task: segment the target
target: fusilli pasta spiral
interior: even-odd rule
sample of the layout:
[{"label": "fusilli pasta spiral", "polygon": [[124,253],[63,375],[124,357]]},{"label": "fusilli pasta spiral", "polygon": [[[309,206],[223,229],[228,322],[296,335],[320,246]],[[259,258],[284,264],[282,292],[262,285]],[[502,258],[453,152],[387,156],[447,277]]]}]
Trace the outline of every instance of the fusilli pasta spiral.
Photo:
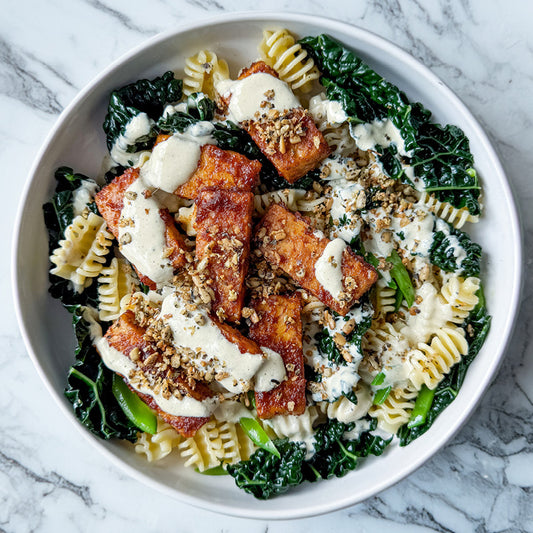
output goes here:
[{"label": "fusilli pasta spiral", "polygon": [[420,198],[420,203],[428,208],[439,217],[445,220],[456,228],[459,229],[463,227],[466,222],[477,223],[479,220],[479,216],[470,214],[470,213],[466,207],[458,209],[446,202],[441,202],[433,195],[423,192]]},{"label": "fusilli pasta spiral", "polygon": [[373,405],[369,411],[370,416],[377,418],[379,428],[390,433],[394,433],[404,424],[409,420],[411,410],[413,409],[418,391],[413,385],[406,386],[408,387],[392,389],[385,401],[380,405]]},{"label": "fusilli pasta spiral", "polygon": [[313,81],[319,78],[320,74],[312,59],[299,43],[296,43],[294,38],[286,29],[276,30],[263,30],[263,39],[259,45],[259,49],[265,62],[277,71],[281,79],[289,84],[293,90],[299,89],[306,93],[311,90]]},{"label": "fusilli pasta spiral", "polygon": [[196,55],[188,57],[185,62],[185,76],[183,80],[183,91],[186,96],[198,92],[202,92],[208,95],[211,99],[215,99],[215,86],[220,81],[229,78],[229,69],[225,60],[219,59],[216,54],[209,50],[201,50]]},{"label": "fusilli pasta spiral", "polygon": [[409,376],[410,380],[418,391],[424,385],[433,390],[450,370],[452,366],[460,361],[462,356],[468,352],[468,343],[466,340],[464,330],[461,328],[444,327],[437,332],[433,338],[430,345],[422,343],[418,344],[418,349],[411,352],[410,359],[413,368]]}]

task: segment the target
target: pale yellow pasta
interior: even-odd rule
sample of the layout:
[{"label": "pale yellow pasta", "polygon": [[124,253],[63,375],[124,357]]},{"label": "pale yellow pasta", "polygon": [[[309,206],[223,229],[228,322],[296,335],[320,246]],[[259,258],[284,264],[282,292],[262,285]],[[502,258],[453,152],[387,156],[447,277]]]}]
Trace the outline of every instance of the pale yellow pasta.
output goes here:
[{"label": "pale yellow pasta", "polygon": [[53,251],[50,260],[55,266],[51,270],[51,274],[70,280],[75,290],[80,293],[92,283],[92,279],[99,275],[106,261],[106,257],[113,240],[113,235],[108,231],[104,219],[90,211],[87,216],[81,215],[77,216],[65,230],[65,239],[59,241],[59,247]]},{"label": "pale yellow pasta", "polygon": [[360,382],[355,389],[355,394],[357,398],[357,404],[355,404],[343,396],[334,402],[320,402],[319,406],[322,412],[330,419],[336,419],[344,423],[350,423],[358,420],[365,416],[372,404],[372,396],[369,387],[365,384]]},{"label": "pale yellow pasta", "polygon": [[465,337],[465,333],[462,328],[454,327],[444,327],[438,331],[432,339],[430,344],[419,343],[418,349],[412,351],[409,356],[412,367],[409,378],[418,391],[424,384],[430,389],[434,389],[450,370],[452,366],[460,361],[463,355],[468,354],[468,343]]},{"label": "pale yellow pasta", "polygon": [[109,266],[103,268],[98,279],[99,315],[100,320],[105,321],[112,321],[119,317],[121,310],[120,304],[123,297],[131,293],[135,290],[138,285],[134,276],[130,265],[124,259],[115,257]]},{"label": "pale yellow pasta", "polygon": [[394,433],[409,420],[411,412],[414,406],[416,397],[418,393],[417,389],[412,384],[403,388],[397,388],[392,390],[381,405],[373,405],[369,411],[370,416],[377,418],[378,428],[390,433]]},{"label": "pale yellow pasta", "polygon": [[314,433],[313,426],[319,415],[318,407],[313,405],[306,408],[303,414],[298,416],[294,415],[279,415],[262,421],[264,426],[270,429],[277,438],[285,438],[303,440],[310,438]]},{"label": "pale yellow pasta", "polygon": [[260,216],[264,214],[269,207],[274,204],[284,204],[290,211],[298,211],[298,201],[305,197],[306,191],[298,189],[283,189],[254,196],[254,203],[255,213]]},{"label": "pale yellow pasta", "polygon": [[304,92],[309,92],[313,86],[313,81],[319,78],[320,74],[314,63],[314,61],[302,47],[286,29],[278,30],[263,30],[263,38],[259,46],[263,60],[277,72],[282,80],[288,83],[293,90],[301,89]]},{"label": "pale yellow pasta", "polygon": [[479,220],[479,216],[470,214],[470,213],[466,207],[459,209],[456,208],[447,202],[440,202],[435,196],[423,191],[420,198],[420,203],[428,208],[432,212],[458,229],[462,228],[466,222],[477,223]]},{"label": "pale yellow pasta", "polygon": [[185,76],[183,80],[183,91],[186,96],[198,92],[202,92],[208,95],[211,99],[215,99],[216,94],[215,87],[218,82],[229,78],[229,69],[225,60],[219,59],[215,53],[209,50],[201,50],[196,55],[188,57],[185,62]]},{"label": "pale yellow pasta", "polygon": [[219,458],[221,462],[231,464],[244,460],[248,460],[257,447],[249,437],[245,434],[240,425],[232,422],[221,420],[217,422],[222,443],[222,447],[221,454]]},{"label": "pale yellow pasta", "polygon": [[223,453],[223,445],[216,419],[212,419],[202,426],[193,437],[184,439],[178,446],[181,457],[185,459],[184,466],[196,468],[201,472],[220,464],[220,458]]},{"label": "pale yellow pasta", "polygon": [[156,433],[152,435],[147,433],[139,433],[137,441],[135,443],[135,452],[139,454],[144,455],[149,462],[157,461],[162,459],[171,453],[174,448],[180,443],[183,437],[179,435],[173,427],[159,419],[158,420],[157,429]]},{"label": "pale yellow pasta", "polygon": [[443,302],[451,307],[452,311],[452,316],[451,321],[457,324],[462,324],[466,319],[470,313],[478,303],[479,299],[476,293],[479,289],[481,281],[476,277],[470,277],[466,279],[459,277],[453,276],[445,282],[441,290],[441,298]]},{"label": "pale yellow pasta", "polygon": [[394,311],[396,303],[396,291],[394,288],[388,287],[386,283],[383,278],[377,282],[375,292],[376,297],[375,316],[383,316]]}]

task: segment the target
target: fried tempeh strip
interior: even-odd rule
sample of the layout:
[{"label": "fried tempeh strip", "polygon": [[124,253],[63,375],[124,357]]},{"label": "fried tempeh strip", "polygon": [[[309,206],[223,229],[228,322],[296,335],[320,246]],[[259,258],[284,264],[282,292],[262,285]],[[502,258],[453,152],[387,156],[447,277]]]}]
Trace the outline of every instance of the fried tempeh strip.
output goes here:
[{"label": "fried tempeh strip", "polygon": [[196,170],[187,182],[178,188],[174,193],[183,197],[194,200],[202,190],[207,188],[226,189],[234,189],[249,192],[259,183],[259,173],[261,169],[261,162],[254,160],[250,160],[246,156],[230,150],[223,150],[213,145],[204,145],[201,149],[201,156]]},{"label": "fried tempeh strip", "polygon": [[[150,374],[164,383],[166,379],[171,381],[173,386],[177,387],[182,394],[190,396],[199,401],[211,397],[213,393],[205,384],[187,379],[182,373],[175,369],[161,371],[156,364],[162,362],[162,356],[158,349],[149,341],[145,337],[146,330],[136,323],[133,311],[126,311],[109,328],[104,336],[111,346],[131,359],[133,350],[137,349],[135,357],[137,363],[142,372]],[[198,428],[208,421],[209,417],[188,417],[176,416],[166,413],[159,407],[151,396],[136,391],[128,382],[128,376],[122,376],[130,388],[134,392],[146,403],[164,420],[171,425],[181,434],[186,437],[193,436]],[[149,358],[150,364],[145,364]]]},{"label": "fried tempeh strip", "polygon": [[266,419],[278,415],[299,415],[303,413],[306,407],[304,365],[302,342],[301,299],[298,293],[291,296],[273,296],[263,299],[252,300],[251,306],[256,312],[259,318],[259,322],[251,324],[249,332],[250,338],[259,344],[277,352],[282,356],[287,374],[287,380],[271,391],[255,393],[256,406],[259,419]]},{"label": "fried tempeh strip", "polygon": [[290,276],[298,284],[322,301],[326,305],[340,314],[345,315],[348,311],[367,290],[377,281],[378,275],[374,268],[357,255],[347,246],[343,251],[341,268],[343,291],[340,299],[334,298],[322,285],[316,278],[315,265],[323,253],[330,240],[316,235],[306,219],[299,214],[290,212],[283,206],[274,204],[267,211],[255,230],[255,244],[269,263],[280,268]]},{"label": "fried tempeh strip", "polygon": [[[98,192],[95,196],[95,201],[100,212],[114,236],[118,239],[119,235],[119,224],[122,210],[124,206],[124,194],[129,187],[135,180],[139,178],[139,168],[128,168],[122,175],[117,177],[109,184]],[[175,225],[174,220],[166,207],[160,210],[160,216],[165,225],[165,238],[169,253],[168,257],[175,270],[182,268],[186,262],[185,255],[186,248],[183,237]],[[156,290],[156,284],[146,276],[137,270],[141,281],[152,289]]]},{"label": "fried tempeh strip", "polygon": [[[315,167],[330,154],[331,150],[309,114],[303,107],[299,107],[279,112],[271,110],[256,120],[247,121],[241,124],[268,159],[272,162],[279,174],[289,182],[293,183]],[[255,62],[248,69],[244,69],[239,76],[239,80],[260,72],[279,77],[275,71],[262,62]],[[286,133],[280,134],[285,127]]]},{"label": "fried tempeh strip", "polygon": [[212,310],[219,317],[234,322],[240,321],[245,293],[245,279],[248,266],[252,225],[253,193],[238,191],[212,190],[208,189],[200,192],[196,201],[196,216],[194,225],[197,232],[196,245],[196,255],[199,265],[204,265],[203,270],[212,282],[211,286],[215,295]]}]

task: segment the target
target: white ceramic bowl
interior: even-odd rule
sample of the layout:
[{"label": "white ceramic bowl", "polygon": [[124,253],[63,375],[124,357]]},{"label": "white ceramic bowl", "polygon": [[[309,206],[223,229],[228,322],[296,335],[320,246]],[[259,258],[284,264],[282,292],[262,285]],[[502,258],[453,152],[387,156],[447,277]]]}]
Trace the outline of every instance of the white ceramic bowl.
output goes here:
[{"label": "white ceramic bowl", "polygon": [[[516,211],[509,185],[493,148],[480,126],[458,98],[429,70],[396,46],[365,30],[336,21],[305,15],[248,13],[221,16],[206,22],[198,22],[153,38],[115,62],[83,90],[62,114],[35,161],[21,203],[16,230],[13,267],[15,300],[23,336],[30,354],[42,378],[65,413],[82,432],[105,456],[134,477],[180,500],[211,510],[244,517],[270,519],[303,517],[331,511],[357,503],[390,486],[413,471],[439,450],[465,422],[496,372],[512,329],[519,296],[521,273],[521,239]],[[62,164],[88,175],[97,175],[106,149],[102,125],[110,90],[143,77],[154,77],[169,69],[181,73],[185,57],[201,49],[210,48],[229,62],[232,74],[258,56],[257,48],[263,28],[286,27],[299,36],[327,33],[351,48],[387,79],[396,84],[414,101],[420,101],[433,112],[439,122],[459,125],[468,135],[478,168],[483,178],[485,213],[480,223],[470,231],[484,249],[486,256],[483,273],[489,310],[493,317],[492,328],[483,348],[469,370],[459,396],[438,418],[431,430],[405,448],[392,445],[382,457],[365,459],[358,469],[343,478],[303,485],[285,495],[269,501],[259,501],[236,488],[232,478],[203,476],[177,465],[168,457],[160,463],[150,464],[119,441],[107,442],[97,439],[77,422],[63,394],[68,367],[72,364],[74,340],[69,317],[60,304],[48,296],[47,233],[43,223],[42,206],[49,198],[54,188],[54,170]]]}]

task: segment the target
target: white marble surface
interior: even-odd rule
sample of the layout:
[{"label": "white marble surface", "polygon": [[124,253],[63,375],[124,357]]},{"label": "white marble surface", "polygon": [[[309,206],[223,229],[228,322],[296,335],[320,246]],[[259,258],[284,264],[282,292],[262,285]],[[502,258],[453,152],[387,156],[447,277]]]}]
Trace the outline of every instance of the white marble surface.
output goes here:
[{"label": "white marble surface", "polygon": [[[3,302],[0,324],[0,531],[219,531],[309,531],[470,532],[533,531],[533,367],[531,343],[531,322],[533,317],[530,249],[533,225],[531,170],[533,163],[533,4],[528,0],[437,0],[374,0],[297,3],[279,0],[271,0],[266,7],[273,11],[299,10],[334,17],[366,27],[400,45],[427,65],[463,99],[488,131],[499,151],[523,212],[526,263],[524,297],[517,327],[501,371],[466,427],[435,457],[406,480],[361,504],[326,516],[290,522],[268,522],[229,518],[189,507],[142,486],[105,461],[76,431],[54,403],[33,367],[19,334],[11,300],[9,254],[6,249],[0,261],[0,292]],[[150,36],[184,22],[226,11],[254,9],[256,1],[188,0],[164,1],[102,0],[0,0],[0,134],[1,182],[5,204],[0,213],[2,247],[9,247],[16,208],[32,159],[60,112],[94,75],[116,58]]]}]

